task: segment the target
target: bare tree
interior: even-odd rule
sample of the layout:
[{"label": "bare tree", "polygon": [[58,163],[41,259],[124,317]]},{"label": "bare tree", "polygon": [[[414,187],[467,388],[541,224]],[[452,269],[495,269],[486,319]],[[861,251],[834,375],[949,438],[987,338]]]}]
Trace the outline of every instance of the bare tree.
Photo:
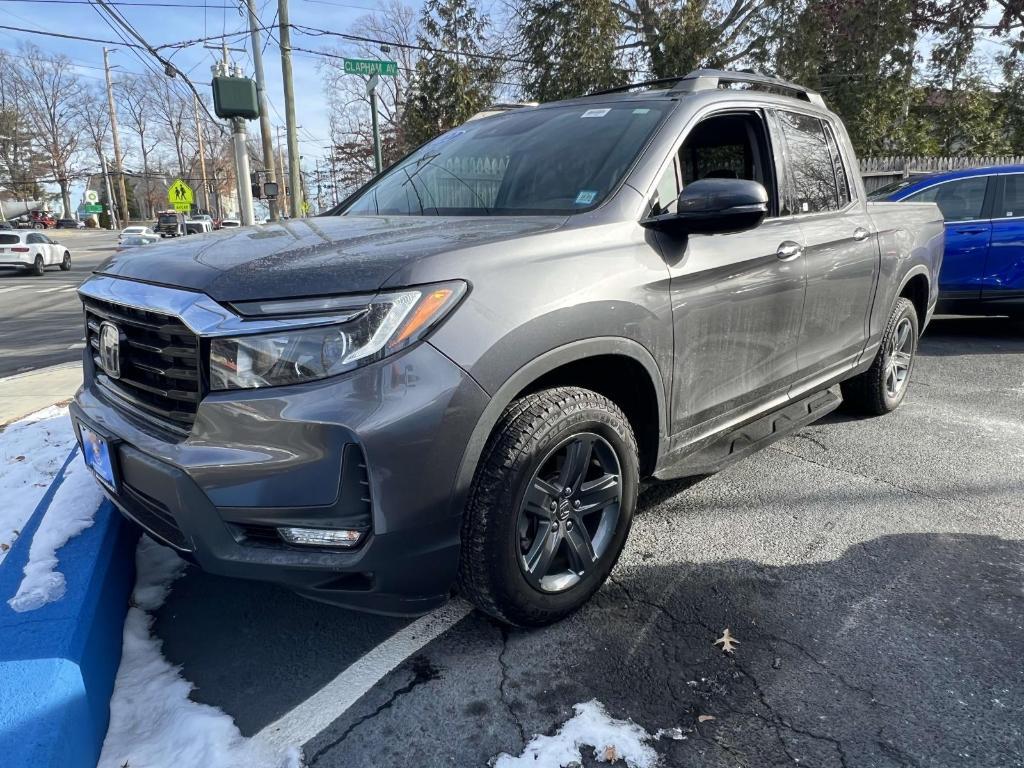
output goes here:
[{"label": "bare tree", "polygon": [[127,77],[119,79],[114,84],[120,108],[130,129],[136,135],[142,163],[143,182],[135,187],[141,186],[143,191],[140,202],[140,215],[144,218],[152,217],[155,206],[155,196],[152,172],[153,154],[158,144],[154,123],[155,104],[152,96],[153,90],[152,76],[148,77]]},{"label": "bare tree", "polygon": [[26,45],[21,48],[22,56],[21,65],[13,69],[13,75],[20,81],[26,116],[35,134],[36,142],[45,155],[56,182],[59,186],[65,217],[71,214],[70,185],[74,172],[73,164],[79,149],[82,127],[81,101],[83,85],[70,60],[63,55],[47,56],[37,46]]},{"label": "bare tree", "polygon": [[174,146],[178,167],[178,171],[181,176],[187,176],[187,166],[185,160],[185,144],[189,126],[192,122],[192,104],[191,97],[186,98],[170,78],[153,78],[152,84],[155,110],[158,114],[165,137]]},{"label": "bare tree", "polygon": [[0,73],[6,73],[0,76],[0,185],[0,189],[18,201],[41,198],[40,180],[46,173],[47,164],[45,158],[33,144],[33,132],[30,128],[25,113],[24,84],[22,78],[13,75],[17,64],[12,57],[0,49]]},{"label": "bare tree", "polygon": [[[383,56],[398,63],[397,77],[382,77],[377,89],[380,125],[385,165],[395,160],[407,150],[401,119],[407,99],[419,52],[410,47],[393,46],[385,53],[375,44],[354,42],[332,51],[337,58],[326,58],[321,64],[331,116],[331,173],[345,191],[353,189],[373,174],[372,134],[369,99],[366,93],[367,78],[345,73],[341,57],[377,59]],[[359,17],[348,30],[351,34],[368,38],[390,40],[411,46],[416,44],[418,25],[417,11],[400,0],[384,0],[379,11]]]}]

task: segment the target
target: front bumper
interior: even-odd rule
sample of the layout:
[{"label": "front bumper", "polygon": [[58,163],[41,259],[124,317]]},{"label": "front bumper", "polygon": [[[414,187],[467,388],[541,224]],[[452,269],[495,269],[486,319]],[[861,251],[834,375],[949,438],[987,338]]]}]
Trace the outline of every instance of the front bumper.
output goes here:
[{"label": "front bumper", "polygon": [[[405,615],[424,613],[447,598],[457,570],[461,510],[453,508],[457,475],[470,434],[486,403],[487,395],[468,375],[426,342],[405,352],[340,377],[313,383],[269,389],[211,393],[201,402],[190,436],[177,439],[113,405],[95,381],[91,355],[85,360],[85,381],[70,409],[77,429],[82,422],[110,441],[120,480],[117,490],[103,489],[120,511],[210,573],[278,582],[312,598],[366,610]],[[366,532],[358,549],[345,551],[288,546],[276,537],[276,526],[358,528]]]}]

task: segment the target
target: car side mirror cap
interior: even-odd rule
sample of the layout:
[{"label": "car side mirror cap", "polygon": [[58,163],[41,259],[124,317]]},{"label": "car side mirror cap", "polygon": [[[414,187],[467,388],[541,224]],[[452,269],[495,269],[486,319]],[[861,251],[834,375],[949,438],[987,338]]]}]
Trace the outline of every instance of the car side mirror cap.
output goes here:
[{"label": "car side mirror cap", "polygon": [[644,227],[679,234],[717,234],[744,231],[758,226],[768,214],[768,192],[762,184],[754,180],[726,178],[707,178],[695,181],[686,186],[679,195],[676,212],[647,218],[639,223]]}]

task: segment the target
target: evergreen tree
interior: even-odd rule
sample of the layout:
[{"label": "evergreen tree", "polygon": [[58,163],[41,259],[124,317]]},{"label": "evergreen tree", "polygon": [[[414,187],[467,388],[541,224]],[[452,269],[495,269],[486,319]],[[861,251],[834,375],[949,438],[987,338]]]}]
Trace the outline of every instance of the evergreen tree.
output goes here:
[{"label": "evergreen tree", "polygon": [[617,44],[625,28],[612,0],[525,0],[520,5],[515,34],[520,54],[527,62],[520,70],[524,93],[528,98],[543,102],[583,95],[594,90],[616,86],[626,82],[626,75],[619,63]]},{"label": "evergreen tree", "polygon": [[422,11],[418,44],[427,49],[417,63],[412,83],[412,92],[402,119],[402,135],[406,145],[410,149],[467,120],[490,102],[499,72],[496,62],[485,54],[486,36],[489,26],[488,17],[480,15],[470,0],[427,0]]}]

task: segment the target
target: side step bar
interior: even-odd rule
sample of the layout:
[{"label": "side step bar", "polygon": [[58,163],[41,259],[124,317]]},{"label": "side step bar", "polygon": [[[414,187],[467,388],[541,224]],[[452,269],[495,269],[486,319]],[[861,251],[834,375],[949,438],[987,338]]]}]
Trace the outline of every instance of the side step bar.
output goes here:
[{"label": "side step bar", "polygon": [[753,453],[823,417],[837,408],[843,402],[838,385],[829,389],[813,393],[800,400],[789,403],[752,421],[723,433],[711,436],[700,442],[688,447],[677,460],[657,473],[657,479],[663,480],[715,473],[728,465]]}]

